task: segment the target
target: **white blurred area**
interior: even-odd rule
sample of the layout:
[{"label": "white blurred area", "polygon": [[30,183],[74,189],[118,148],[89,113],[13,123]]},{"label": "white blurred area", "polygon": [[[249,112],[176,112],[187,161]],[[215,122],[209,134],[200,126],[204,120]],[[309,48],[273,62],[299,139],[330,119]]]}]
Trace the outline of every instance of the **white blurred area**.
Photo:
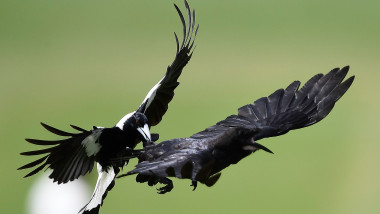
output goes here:
[{"label": "white blurred area", "polygon": [[43,174],[45,175],[39,177],[35,182],[30,190],[26,202],[27,214],[73,214],[78,213],[79,210],[86,205],[89,200],[91,196],[91,191],[89,185],[81,178],[77,179],[72,182],[67,183],[58,185],[57,183],[53,183],[53,180],[48,178],[47,172]]}]

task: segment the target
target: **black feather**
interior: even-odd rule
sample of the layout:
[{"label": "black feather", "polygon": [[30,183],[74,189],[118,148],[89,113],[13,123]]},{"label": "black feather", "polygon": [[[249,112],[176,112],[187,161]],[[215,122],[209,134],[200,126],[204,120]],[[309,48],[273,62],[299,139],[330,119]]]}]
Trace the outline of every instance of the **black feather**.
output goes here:
[{"label": "black feather", "polygon": [[45,160],[47,160],[45,159],[49,156],[45,156],[37,160],[27,164],[17,169],[19,170],[33,167],[40,164],[41,163]]},{"label": "black feather", "polygon": [[72,128],[81,132],[87,132],[87,130],[86,130],[74,125],[70,125]]},{"label": "black feather", "polygon": [[66,140],[60,140],[52,141],[40,140],[36,139],[32,139],[26,138],[28,139],[24,139],[28,142],[36,145],[44,145],[42,146],[49,145],[55,145],[60,144],[64,142],[66,142]]},{"label": "black feather", "polygon": [[186,25],[183,14],[182,13],[176,4],[174,4],[174,5],[176,9],[178,14],[179,14],[183,28],[183,40],[181,44],[181,50],[184,47],[186,35]]},{"label": "black feather", "polygon": [[57,147],[53,147],[51,148],[44,149],[38,150],[30,151],[19,153],[22,155],[29,156],[33,155],[37,155],[49,153],[55,150],[56,148]]},{"label": "black feather", "polygon": [[147,176],[151,178],[162,179],[168,177],[174,177],[191,180],[193,184],[199,182],[211,187],[219,179],[220,171],[229,166],[237,163],[244,158],[258,150],[262,150],[273,153],[269,148],[255,142],[261,139],[282,135],[292,130],[306,127],[323,119],[332,109],[339,98],[346,92],[353,82],[354,76],[343,81],[349,68],[345,66],[342,70],[334,69],[325,75],[319,74],[313,77],[299,90],[300,82],[296,80],[286,88],[277,90],[267,97],[260,98],[253,103],[244,106],[238,109],[238,114],[229,116],[225,119],[206,129],[187,138],[172,139],[153,146],[145,147],[139,158],[139,163],[134,169],[119,177],[134,174],[141,176]]},{"label": "black feather", "polygon": [[33,175],[37,173],[43,169],[46,165],[47,164],[42,164],[42,165],[32,171],[23,177],[25,178]]},{"label": "black feather", "polygon": [[41,122],[41,125],[46,129],[54,134],[61,136],[72,136],[76,134],[66,132],[55,128],[50,126],[46,124]]}]

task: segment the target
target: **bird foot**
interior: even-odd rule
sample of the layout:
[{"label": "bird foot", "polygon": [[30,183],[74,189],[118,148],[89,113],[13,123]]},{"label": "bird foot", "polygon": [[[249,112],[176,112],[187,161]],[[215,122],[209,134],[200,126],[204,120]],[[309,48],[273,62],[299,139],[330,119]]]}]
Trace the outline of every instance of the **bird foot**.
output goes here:
[{"label": "bird foot", "polygon": [[158,194],[164,194],[171,191],[174,187],[173,183],[170,179],[166,178],[160,178],[158,182],[162,184],[166,184],[166,185],[160,188],[157,188]]},{"label": "bird foot", "polygon": [[193,186],[193,191],[195,191],[197,187],[197,181],[195,181],[193,180],[191,185],[189,186]]}]

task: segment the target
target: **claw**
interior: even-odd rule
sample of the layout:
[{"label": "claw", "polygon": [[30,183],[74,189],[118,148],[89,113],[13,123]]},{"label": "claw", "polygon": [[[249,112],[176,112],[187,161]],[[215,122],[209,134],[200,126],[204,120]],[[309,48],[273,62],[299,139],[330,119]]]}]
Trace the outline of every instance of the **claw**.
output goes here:
[{"label": "claw", "polygon": [[173,188],[173,184],[171,183],[169,184],[168,184],[160,188],[157,188],[158,194],[164,194],[171,191]]},{"label": "claw", "polygon": [[191,185],[189,186],[193,186],[193,190],[194,192],[197,187],[197,181],[193,180]]},{"label": "claw", "polygon": [[158,180],[159,183],[166,184],[166,185],[160,188],[157,188],[158,194],[164,194],[171,191],[172,190],[174,186],[173,187],[173,183],[170,179],[166,178],[162,178]]}]

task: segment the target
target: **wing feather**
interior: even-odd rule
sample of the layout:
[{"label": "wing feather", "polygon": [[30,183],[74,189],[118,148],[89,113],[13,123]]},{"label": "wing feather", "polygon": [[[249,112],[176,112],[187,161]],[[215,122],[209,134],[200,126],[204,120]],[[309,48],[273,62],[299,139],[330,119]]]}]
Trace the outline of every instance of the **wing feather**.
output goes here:
[{"label": "wing feather", "polygon": [[168,108],[168,105],[174,96],[174,91],[179,84],[178,79],[181,74],[183,69],[191,58],[193,49],[193,45],[198,29],[198,24],[194,34],[195,20],[195,11],[191,12],[190,8],[187,2],[185,0],[186,11],[188,16],[187,25],[186,24],[185,19],[181,11],[178,6],[174,4],[180,18],[182,24],[183,30],[183,36],[182,41],[180,46],[178,37],[176,33],[174,33],[177,47],[176,55],[174,60],[172,64],[168,67],[165,76],[151,89],[146,97],[142,103],[139,107],[137,111],[143,113],[147,116],[148,120],[150,126],[155,126],[161,121],[163,116],[166,112]]},{"label": "wing feather", "polygon": [[348,90],[354,80],[354,76],[350,77],[346,81],[342,82],[348,73],[349,67],[347,66],[341,69],[335,68],[325,75],[318,74],[311,78],[299,91],[300,81],[295,81],[289,85],[286,89],[279,89],[267,97],[260,98],[253,103],[239,108],[237,115],[231,115],[224,120],[205,130],[190,137],[196,139],[212,137],[215,138],[217,133],[221,134],[231,127],[243,127],[249,129],[256,129],[261,130],[254,135],[255,141],[263,138],[276,136],[284,134],[291,130],[305,127],[316,123],[323,119],[332,109],[341,96]]},{"label": "wing feather", "polygon": [[192,180],[192,184],[196,187],[196,180],[211,187],[220,178],[220,171],[232,164],[236,164],[242,159],[256,151],[261,150],[272,153],[269,149],[255,142],[260,139],[284,134],[291,130],[306,127],[323,119],[331,110],[337,100],[348,90],[354,79],[354,75],[343,82],[349,68],[345,66],[342,70],[334,69],[326,75],[319,74],[311,78],[299,91],[300,81],[294,81],[285,89],[279,89],[267,97],[260,98],[253,103],[239,108],[237,115],[232,115],[212,126],[188,138],[172,139],[153,146],[145,147],[143,151],[138,151],[139,163],[134,169],[118,177],[137,174],[137,182],[146,182],[150,185],[155,185],[158,179],[173,177]]},{"label": "wing feather", "polygon": [[[90,131],[71,125],[71,127],[81,132],[76,134],[63,131],[43,123],[40,124],[49,131],[59,136],[70,137],[62,140],[51,141],[32,139],[26,139],[27,142],[37,145],[48,146],[52,146],[54,147],[20,153],[25,156],[46,155],[19,168],[19,170],[39,166],[25,176],[26,177],[33,175],[44,169],[46,167],[52,169],[52,173],[48,176],[59,183],[65,183],[73,180],[91,171],[94,164],[95,158],[94,156],[87,156],[85,145],[82,145],[82,141],[91,135],[93,135],[95,130]],[[95,132],[99,133],[98,128]]]}]

